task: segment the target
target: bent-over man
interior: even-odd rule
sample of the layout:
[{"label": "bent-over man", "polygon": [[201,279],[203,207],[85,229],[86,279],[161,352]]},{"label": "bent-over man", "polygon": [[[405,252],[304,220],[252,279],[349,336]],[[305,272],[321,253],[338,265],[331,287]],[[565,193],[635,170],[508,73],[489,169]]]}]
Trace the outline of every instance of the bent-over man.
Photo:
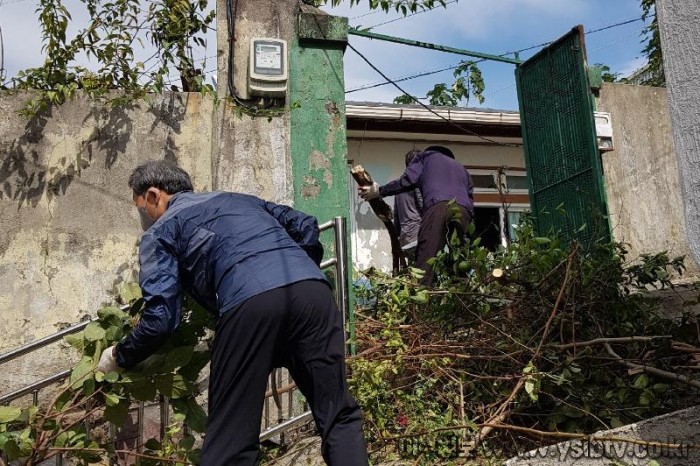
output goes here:
[{"label": "bent-over man", "polygon": [[362,430],[362,412],[346,387],[342,320],[329,286],[319,268],[323,253],[316,219],[301,212],[247,195],[227,192],[193,193],[190,177],[185,171],[165,161],[153,161],[137,167],[128,181],[145,231],[139,244],[140,284],[145,302],[145,309],[139,323],[123,341],[103,353],[97,369],[107,372],[121,368],[130,368],[154,353],[179,325],[181,312],[181,293],[185,291],[218,317],[211,362],[207,427],[201,458],[202,466],[255,465],[258,461],[258,442],[266,385],[271,369],[286,366],[310,405],[322,439],[322,454],[328,465],[366,466],[368,462]]}]

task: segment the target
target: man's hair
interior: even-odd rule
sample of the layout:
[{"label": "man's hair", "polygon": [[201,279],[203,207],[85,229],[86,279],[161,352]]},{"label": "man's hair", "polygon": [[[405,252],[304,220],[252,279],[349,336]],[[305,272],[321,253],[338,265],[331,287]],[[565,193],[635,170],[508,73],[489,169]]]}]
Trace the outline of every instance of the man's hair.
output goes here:
[{"label": "man's hair", "polygon": [[190,177],[187,172],[168,161],[164,160],[156,160],[147,162],[134,169],[128,181],[129,187],[133,190],[136,195],[143,195],[149,188],[154,187],[166,192],[168,194],[173,194],[184,191],[192,191],[193,187]]},{"label": "man's hair", "polygon": [[443,146],[435,145],[434,146],[430,146],[425,149],[426,153],[428,151],[432,151],[441,153],[453,159],[455,159],[455,157],[451,150]]},{"label": "man's hair", "polygon": [[422,152],[419,150],[414,149],[409,151],[405,154],[405,165],[408,166],[416,155],[417,155]]}]

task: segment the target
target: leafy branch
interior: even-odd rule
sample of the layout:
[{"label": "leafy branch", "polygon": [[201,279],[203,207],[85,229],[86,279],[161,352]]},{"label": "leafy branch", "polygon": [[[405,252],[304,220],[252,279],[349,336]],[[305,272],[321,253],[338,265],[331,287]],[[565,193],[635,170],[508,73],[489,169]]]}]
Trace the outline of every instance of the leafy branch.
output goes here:
[{"label": "leafy branch", "polygon": [[[42,406],[32,405],[26,408],[12,407],[0,407],[0,448],[12,461],[21,459],[27,465],[36,464],[63,452],[85,461],[96,462],[119,456],[138,456],[143,464],[180,463],[194,462],[198,454],[193,435],[183,432],[184,424],[193,432],[204,432],[206,414],[195,398],[200,392],[198,381],[201,372],[210,359],[209,347],[212,325],[208,312],[188,301],[183,310],[185,317],[181,326],[171,337],[165,347],[130,371],[103,373],[95,369],[103,349],[117,342],[133,328],[142,309],[142,299],[135,299],[128,313],[112,307],[106,307],[98,311],[98,320],[90,323],[81,333],[65,337],[65,341],[80,352],[81,359],[72,371],[68,381],[57,392],[53,400]],[[166,436],[161,439],[148,439],[145,454],[115,449],[111,439],[104,433],[109,422],[118,428],[124,424],[133,403],[154,401],[161,396],[169,397],[174,413],[174,424],[166,427]]]},{"label": "leafy branch", "polygon": [[[101,2],[97,0],[85,0],[82,4],[89,18],[87,25],[70,38],[67,34],[72,17],[62,0],[40,0],[37,15],[42,31],[44,62],[41,66],[20,71],[11,81],[13,89],[38,91],[37,95],[28,102],[21,113],[32,116],[52,104],[61,104],[80,90],[93,98],[106,97],[110,104],[117,105],[163,91],[173,70],[179,74],[182,90],[214,94],[213,86],[204,83],[204,78],[193,57],[193,48],[205,48],[204,35],[214,21],[215,13],[208,10],[207,0],[156,0],[152,2],[137,0],[116,0],[112,2]],[[145,48],[146,42],[157,51],[147,60],[142,62],[136,60],[136,43]],[[89,60],[90,68],[80,63]],[[157,61],[145,68],[152,59]]]},{"label": "leafy branch", "polygon": [[[485,85],[481,71],[478,67],[475,62],[470,61],[463,62],[455,69],[453,74],[456,79],[449,87],[446,83],[437,83],[432,90],[428,91],[425,97],[429,102],[430,105],[442,106],[459,106],[464,102],[464,106],[468,105],[469,100],[473,95],[481,104],[485,100],[483,94],[485,89]],[[417,100],[415,97],[405,94],[395,98],[393,103],[402,104],[414,104]]]}]

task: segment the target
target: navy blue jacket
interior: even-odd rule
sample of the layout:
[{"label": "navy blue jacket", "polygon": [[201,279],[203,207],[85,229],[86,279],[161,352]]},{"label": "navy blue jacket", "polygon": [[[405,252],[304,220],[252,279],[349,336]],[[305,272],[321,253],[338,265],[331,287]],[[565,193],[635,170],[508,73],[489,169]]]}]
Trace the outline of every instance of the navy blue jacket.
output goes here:
[{"label": "navy blue jacket", "polygon": [[307,279],[326,280],[318,266],[323,255],[316,218],[282,205],[278,205],[249,195],[219,192],[200,194],[183,192],[174,195],[170,200],[166,212],[142,236],[139,253],[140,269],[140,284],[146,306],[138,325],[117,347],[117,362],[120,367],[129,368],[151,355],[179,325],[181,316],[181,292],[185,291],[204,307],[220,315],[235,308],[246,300],[262,292]]},{"label": "navy blue jacket", "polygon": [[458,204],[464,207],[473,214],[474,205],[473,198],[473,186],[471,176],[465,167],[455,160],[439,152],[433,151],[424,151],[414,157],[401,177],[379,188],[379,192],[382,197],[390,196],[409,191],[417,187],[419,188],[423,198],[423,213],[432,206],[440,202],[455,199]]}]

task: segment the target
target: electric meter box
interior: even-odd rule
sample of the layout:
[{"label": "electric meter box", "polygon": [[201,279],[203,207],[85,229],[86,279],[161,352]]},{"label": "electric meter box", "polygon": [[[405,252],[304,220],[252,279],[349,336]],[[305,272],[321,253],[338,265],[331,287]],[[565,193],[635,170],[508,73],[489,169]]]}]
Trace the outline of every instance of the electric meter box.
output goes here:
[{"label": "electric meter box", "polygon": [[598,143],[598,147],[601,152],[606,152],[614,150],[613,137],[613,130],[610,113],[604,112],[594,112],[594,116]]},{"label": "electric meter box", "polygon": [[287,42],[281,39],[271,38],[252,38],[250,44],[248,87],[249,95],[264,97],[285,97],[287,88],[288,75]]}]

